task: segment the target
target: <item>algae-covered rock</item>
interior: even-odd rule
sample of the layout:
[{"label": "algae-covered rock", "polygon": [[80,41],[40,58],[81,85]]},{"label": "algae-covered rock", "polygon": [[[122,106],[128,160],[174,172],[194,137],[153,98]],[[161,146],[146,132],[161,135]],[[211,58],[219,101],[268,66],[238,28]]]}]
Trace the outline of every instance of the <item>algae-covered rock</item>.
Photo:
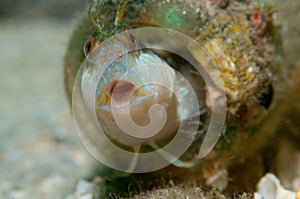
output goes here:
[{"label": "algae-covered rock", "polygon": [[[281,43],[278,28],[274,23],[274,8],[265,4],[258,4],[253,1],[243,1],[237,0],[212,2],[207,0],[197,1],[181,1],[177,0],[169,1],[130,1],[125,9],[123,23],[127,29],[149,26],[167,28],[181,32],[196,40],[203,48],[206,53],[190,50],[191,55],[199,59],[209,59],[217,68],[220,73],[226,94],[227,101],[226,118],[221,137],[215,147],[204,159],[198,160],[199,148],[206,132],[211,114],[210,94],[206,92],[206,88],[203,84],[199,74],[191,65],[171,53],[156,51],[158,55],[174,68],[189,78],[197,93],[202,92],[202,101],[204,113],[202,124],[199,128],[199,133],[191,146],[180,159],[196,162],[196,166],[189,168],[178,168],[172,165],[159,171],[145,174],[135,174],[125,177],[121,177],[109,169],[101,171],[102,175],[105,180],[101,183],[105,191],[104,195],[111,192],[129,197],[127,188],[131,185],[136,192],[144,192],[157,186],[157,183],[147,184],[150,179],[163,179],[168,181],[171,175],[175,184],[192,184],[214,186],[225,190],[232,176],[237,181],[244,182],[239,185],[239,189],[253,190],[255,182],[262,174],[265,167],[263,163],[263,156],[259,153],[268,146],[268,139],[272,136],[276,129],[278,109],[278,104],[283,95],[284,88],[288,70],[282,62],[282,54]],[[66,55],[64,68],[66,91],[71,104],[73,86],[78,69],[85,58],[83,50],[93,35],[94,29],[86,11],[79,20],[78,24],[71,37]],[[118,5],[116,1],[106,0],[100,6],[98,19],[102,22],[105,30],[113,29],[115,17]],[[97,14],[96,8],[92,7],[92,16]],[[229,186],[229,192],[237,188]],[[204,67],[209,68],[208,62],[204,63]],[[250,167],[247,162],[255,163]],[[166,183],[162,183],[158,186],[166,186]],[[190,188],[182,190],[190,192]],[[119,142],[115,138],[114,142]],[[252,182],[247,182],[250,178]]]}]

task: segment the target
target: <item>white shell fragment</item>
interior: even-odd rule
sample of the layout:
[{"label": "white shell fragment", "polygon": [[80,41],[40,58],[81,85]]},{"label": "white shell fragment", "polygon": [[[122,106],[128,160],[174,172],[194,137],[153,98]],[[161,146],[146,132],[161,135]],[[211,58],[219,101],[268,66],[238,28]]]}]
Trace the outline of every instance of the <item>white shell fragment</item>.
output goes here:
[{"label": "white shell fragment", "polygon": [[274,175],[270,173],[269,173],[262,177],[257,185],[257,192],[255,192],[254,197],[254,199],[296,199],[296,193],[293,192],[285,189],[282,186],[278,178]]}]

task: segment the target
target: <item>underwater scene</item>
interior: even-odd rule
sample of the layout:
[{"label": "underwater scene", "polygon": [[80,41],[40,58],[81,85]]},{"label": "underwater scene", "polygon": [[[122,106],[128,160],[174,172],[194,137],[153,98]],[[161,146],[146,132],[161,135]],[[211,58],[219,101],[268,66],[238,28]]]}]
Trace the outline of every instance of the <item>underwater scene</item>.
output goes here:
[{"label": "underwater scene", "polygon": [[80,199],[121,198],[217,199],[221,198],[248,199],[300,199],[300,25],[300,2],[293,0],[280,1],[276,0],[127,0],[49,1],[41,0],[17,1],[0,0],[0,41],[1,45],[0,102],[1,111],[0,118],[0,198],[49,198]]}]

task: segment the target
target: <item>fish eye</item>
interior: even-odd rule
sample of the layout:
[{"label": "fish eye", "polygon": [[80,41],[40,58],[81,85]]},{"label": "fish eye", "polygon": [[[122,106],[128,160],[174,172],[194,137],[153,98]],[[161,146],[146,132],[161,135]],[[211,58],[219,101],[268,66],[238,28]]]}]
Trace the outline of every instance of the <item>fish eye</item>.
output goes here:
[{"label": "fish eye", "polygon": [[95,36],[91,37],[91,39],[90,39],[86,42],[84,46],[84,50],[83,50],[85,55],[87,56],[90,52],[94,46],[96,42],[95,41],[95,37],[93,37]]},{"label": "fish eye", "polygon": [[86,42],[84,46],[84,52],[86,56],[88,55],[91,49],[91,41],[90,40]]}]

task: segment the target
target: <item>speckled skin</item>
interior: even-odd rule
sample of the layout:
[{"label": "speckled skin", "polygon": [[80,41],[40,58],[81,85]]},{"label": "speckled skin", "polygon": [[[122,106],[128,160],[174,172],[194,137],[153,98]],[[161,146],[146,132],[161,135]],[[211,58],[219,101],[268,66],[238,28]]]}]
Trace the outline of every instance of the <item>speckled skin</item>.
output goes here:
[{"label": "speckled skin", "polygon": [[[276,105],[281,96],[281,92],[284,87],[283,81],[286,75],[286,69],[281,65],[280,48],[280,40],[272,21],[272,9],[266,6],[262,7],[249,1],[232,1],[220,7],[203,0],[199,1],[186,0],[160,1],[148,1],[139,0],[128,3],[124,17],[124,24],[129,28],[151,26],[169,28],[182,32],[196,39],[207,51],[220,71],[223,78],[228,99],[227,103],[228,111],[225,128],[222,136],[217,145],[207,158],[201,160],[196,168],[188,170],[172,168],[166,168],[174,173],[172,174],[180,177],[198,175],[188,179],[196,182],[208,180],[201,174],[216,164],[221,164],[223,170],[238,164],[249,158],[255,156],[265,143],[265,139],[273,133],[272,129],[265,129],[263,123],[268,115],[272,115],[276,109]],[[84,57],[82,48],[92,34],[93,28],[85,13],[80,20],[71,38],[65,58],[65,83],[68,96],[71,100],[72,88],[76,73]],[[252,17],[257,12],[264,13],[266,26],[264,33],[258,35],[251,31]],[[111,10],[105,21],[106,28],[111,28],[117,4],[113,1],[107,0],[104,5],[103,14],[107,9]],[[186,153],[184,158],[193,159],[197,153],[202,139],[201,136]],[[254,161],[260,162],[261,158],[257,157]],[[264,134],[264,140],[260,139]]]}]

